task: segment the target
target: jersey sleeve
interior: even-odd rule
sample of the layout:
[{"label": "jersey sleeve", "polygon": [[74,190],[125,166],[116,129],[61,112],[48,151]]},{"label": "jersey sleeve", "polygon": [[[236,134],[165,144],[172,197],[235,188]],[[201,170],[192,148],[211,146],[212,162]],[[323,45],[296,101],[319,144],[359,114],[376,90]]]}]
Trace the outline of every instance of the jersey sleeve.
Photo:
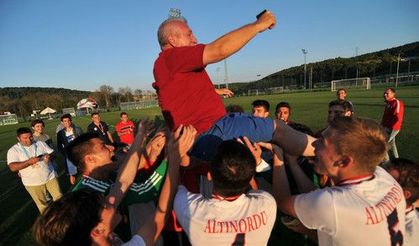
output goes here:
[{"label": "jersey sleeve", "polygon": [[7,164],[10,165],[10,163],[16,162],[20,162],[21,160],[19,159],[19,155],[15,148],[13,147],[9,149],[7,153]]},{"label": "jersey sleeve", "polygon": [[303,194],[296,196],[294,204],[294,208],[298,218],[307,228],[311,229],[315,229],[323,231],[332,236],[336,231],[336,216],[333,198],[333,194],[330,189],[326,188],[327,189],[320,189],[309,193]]}]

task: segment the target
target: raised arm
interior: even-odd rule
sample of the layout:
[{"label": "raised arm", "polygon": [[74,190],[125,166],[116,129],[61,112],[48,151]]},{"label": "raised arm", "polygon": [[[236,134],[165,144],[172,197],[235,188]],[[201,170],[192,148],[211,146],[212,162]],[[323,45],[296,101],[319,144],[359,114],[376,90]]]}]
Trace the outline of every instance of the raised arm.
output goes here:
[{"label": "raised arm", "polygon": [[153,127],[152,123],[148,121],[141,121],[139,124],[138,132],[131,147],[127,157],[119,169],[117,179],[110,192],[107,198],[113,197],[109,203],[118,206],[123,197],[124,194],[127,190],[134,180],[137,172],[140,161],[140,157],[143,151],[143,144],[146,138],[150,133],[152,131]]},{"label": "raised arm", "polygon": [[[186,155],[187,151],[192,147],[196,133],[196,129],[191,126],[185,126],[187,127],[180,126],[170,138],[168,142],[167,153],[169,166],[165,181],[159,198],[154,217],[151,217],[148,222],[143,225],[139,230],[137,234],[141,236],[146,243],[146,245],[153,245],[154,241],[157,239],[165,224],[168,215],[171,210],[174,197],[179,180],[179,165],[182,157]],[[183,129],[181,137],[180,134]]]},{"label": "raised arm", "polygon": [[314,184],[307,176],[303,171],[298,163],[297,159],[298,157],[297,156],[293,156],[286,153],[285,155],[285,159],[289,167],[296,182],[298,189],[301,193],[307,193],[311,191],[316,190],[317,188]]},{"label": "raised arm", "polygon": [[277,161],[274,160],[273,167],[273,175],[272,180],[273,194],[277,203],[278,208],[283,212],[295,218],[297,218],[294,207],[294,201],[295,197],[291,195],[289,183],[286,174],[284,162],[284,157],[283,150],[274,145],[274,157],[277,158]]},{"label": "raised arm", "polygon": [[253,38],[260,32],[262,32],[269,28],[273,28],[276,23],[275,17],[273,13],[269,11],[267,11],[262,15],[254,22],[246,25],[240,28],[230,32],[222,36],[205,47],[203,55],[203,62],[205,65],[218,62],[226,58],[240,50],[244,46]]}]

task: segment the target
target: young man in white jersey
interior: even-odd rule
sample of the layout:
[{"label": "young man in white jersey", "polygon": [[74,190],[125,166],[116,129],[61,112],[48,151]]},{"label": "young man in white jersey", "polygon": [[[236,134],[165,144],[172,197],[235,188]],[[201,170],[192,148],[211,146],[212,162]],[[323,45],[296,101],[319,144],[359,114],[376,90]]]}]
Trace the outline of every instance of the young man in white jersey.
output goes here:
[{"label": "young man in white jersey", "polygon": [[256,161],[252,154],[246,146],[234,140],[229,140],[221,143],[214,158],[211,162],[209,174],[209,179],[213,181],[213,190],[211,198],[206,198],[200,194],[195,194],[190,192],[182,185],[178,186],[178,191],[175,198],[174,209],[177,215],[177,219],[188,236],[192,245],[245,245],[266,245],[268,240],[276,218],[276,204],[274,199],[269,193],[259,190],[246,191],[249,189],[249,183],[256,171]]},{"label": "young man in white jersey", "polygon": [[384,131],[377,123],[372,120],[353,117],[336,117],[322,133],[321,137],[314,144],[316,157],[314,163],[316,172],[326,175],[332,180],[335,186],[315,190],[311,192],[294,196],[291,195],[285,171],[284,165],[274,165],[273,188],[278,207],[283,212],[300,220],[305,227],[317,230],[319,245],[401,245],[404,239],[405,227],[405,210],[406,204],[401,187],[385,170],[378,166],[384,158],[387,150],[387,137]]}]

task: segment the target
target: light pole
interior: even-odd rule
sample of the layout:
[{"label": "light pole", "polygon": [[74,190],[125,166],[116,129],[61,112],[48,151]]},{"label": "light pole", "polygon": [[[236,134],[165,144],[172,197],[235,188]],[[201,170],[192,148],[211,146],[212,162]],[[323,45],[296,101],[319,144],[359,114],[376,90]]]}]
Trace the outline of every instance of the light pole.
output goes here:
[{"label": "light pole", "polygon": [[224,81],[226,85],[227,90],[228,88],[228,83],[229,81],[227,67],[227,59],[224,59],[225,76]]},{"label": "light pole", "polygon": [[306,49],[302,49],[302,50],[304,57],[304,85],[307,90],[306,77],[307,68],[306,65],[306,56],[308,52]]},{"label": "light pole", "polygon": [[397,65],[396,76],[395,86],[397,89],[398,83],[398,77],[399,71],[400,57],[400,52],[398,55],[397,61]]}]

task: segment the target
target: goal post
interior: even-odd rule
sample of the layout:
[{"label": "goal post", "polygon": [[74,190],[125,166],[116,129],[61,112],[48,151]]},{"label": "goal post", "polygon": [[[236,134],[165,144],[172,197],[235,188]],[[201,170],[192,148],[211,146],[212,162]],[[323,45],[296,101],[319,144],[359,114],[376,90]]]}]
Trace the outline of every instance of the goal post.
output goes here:
[{"label": "goal post", "polygon": [[335,91],[340,88],[355,88],[364,89],[368,90],[371,89],[371,79],[368,77],[364,77],[360,78],[353,78],[349,79],[333,80],[331,82],[331,91]]}]

